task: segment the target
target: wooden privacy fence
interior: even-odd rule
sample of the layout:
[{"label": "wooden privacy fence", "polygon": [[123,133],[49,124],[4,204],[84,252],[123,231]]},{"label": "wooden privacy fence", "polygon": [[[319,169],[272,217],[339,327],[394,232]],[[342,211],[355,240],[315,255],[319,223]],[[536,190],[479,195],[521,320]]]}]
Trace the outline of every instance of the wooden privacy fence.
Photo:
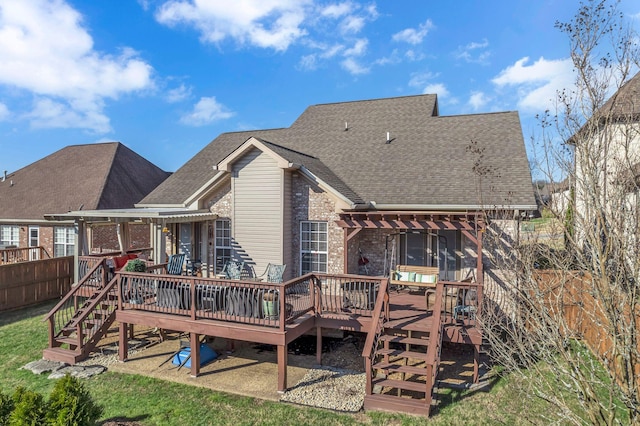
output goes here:
[{"label": "wooden privacy fence", "polygon": [[74,279],[73,256],[48,259],[0,265],[0,311],[15,309],[39,303],[45,301],[61,297],[69,291]]},{"label": "wooden privacy fence", "polygon": [[36,247],[12,248],[0,249],[0,265],[10,263],[14,263],[39,260],[48,258],[52,258],[43,246],[38,246]]},{"label": "wooden privacy fence", "polygon": [[[535,279],[545,295],[547,307],[558,314],[562,312],[562,317],[573,337],[579,338],[602,360],[606,360],[609,367],[614,377],[623,377],[625,369],[621,357],[614,359],[613,352],[614,343],[610,334],[610,324],[601,302],[593,297],[593,291],[591,283],[592,277],[588,274],[581,273],[577,271],[560,271],[547,270],[536,272]],[[628,307],[618,318],[631,325],[632,318],[635,323],[637,350],[640,354],[640,313],[637,308],[633,315]],[[640,359],[636,358],[632,362],[634,375],[640,378]]]}]

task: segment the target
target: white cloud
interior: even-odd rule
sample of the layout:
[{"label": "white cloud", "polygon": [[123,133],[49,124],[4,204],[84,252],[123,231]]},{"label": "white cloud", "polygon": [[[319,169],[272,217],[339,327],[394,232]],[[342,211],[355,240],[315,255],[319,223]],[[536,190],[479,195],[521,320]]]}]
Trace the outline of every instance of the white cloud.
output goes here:
[{"label": "white cloud", "polygon": [[34,126],[49,127],[83,128],[99,132],[108,132],[110,128],[109,119],[104,113],[104,100],[108,98],[115,99],[120,95],[152,87],[152,67],[139,58],[134,50],[125,48],[117,56],[94,51],[92,38],[83,26],[81,15],[62,0],[0,0],[0,57],[2,61],[0,68],[0,84],[9,86],[37,96],[33,111],[21,115],[29,118]]},{"label": "white cloud", "polygon": [[306,55],[302,56],[298,64],[299,69],[306,70],[313,70],[317,69],[318,63],[316,54],[308,54],[310,55]]},{"label": "white cloud", "polygon": [[230,111],[223,105],[217,102],[216,97],[202,97],[194,106],[193,110],[189,113],[180,118],[180,122],[187,125],[196,126],[201,126],[232,117],[234,113]]},{"label": "white cloud", "polygon": [[158,22],[170,26],[182,24],[194,26],[200,33],[201,41],[206,42],[217,43],[227,38],[231,38],[241,44],[247,44],[263,48],[271,48],[278,51],[284,51],[294,42],[307,33],[302,27],[306,14],[305,9],[310,4],[310,0],[236,0],[232,2],[188,0],[171,0],[163,3],[158,10],[155,15]]},{"label": "white cloud", "polygon": [[490,99],[485,93],[481,92],[473,92],[470,97],[468,103],[473,110],[477,111],[482,109],[489,103]]},{"label": "white cloud", "polygon": [[326,17],[335,18],[339,18],[350,13],[353,9],[354,6],[349,2],[342,2],[344,3],[334,4],[330,5],[321,10],[321,15]]},{"label": "white cloud", "polygon": [[358,39],[351,48],[345,50],[343,54],[343,55],[348,57],[351,56],[361,56],[365,54],[367,50],[368,44],[368,40],[366,39]]},{"label": "white cloud", "polygon": [[412,75],[409,82],[409,86],[418,88],[423,87],[427,85],[429,80],[437,78],[439,74],[431,72],[426,72],[422,73],[416,73]]},{"label": "white cloud", "polygon": [[349,16],[343,20],[340,25],[340,31],[343,35],[346,34],[355,34],[360,32],[364,27],[365,23],[365,19],[360,16]]},{"label": "white cloud", "polygon": [[490,51],[486,50],[489,46],[489,43],[487,39],[484,39],[480,42],[472,42],[464,46],[460,46],[455,54],[456,59],[464,59],[466,62],[473,63],[487,64],[490,56]]},{"label": "white cloud", "polygon": [[572,60],[568,59],[547,60],[542,57],[532,64],[528,65],[529,57],[524,57],[512,65],[501,71],[499,75],[491,81],[499,87],[516,87],[518,99],[517,103],[519,108],[532,111],[548,109],[552,100],[556,98],[557,91],[572,86],[574,81]]},{"label": "white cloud", "polygon": [[362,65],[352,57],[348,57],[341,62],[342,67],[350,73],[354,75],[359,75],[368,73],[370,70],[369,68]]},{"label": "white cloud", "polygon": [[2,121],[7,120],[10,115],[9,109],[8,108],[5,104],[0,102],[0,121]]},{"label": "white cloud", "polygon": [[186,99],[190,96],[192,92],[192,88],[188,87],[183,84],[182,83],[179,87],[169,90],[166,95],[166,100],[171,103],[179,102]]},{"label": "white cloud", "polygon": [[436,94],[441,98],[445,98],[449,97],[450,93],[444,84],[440,83],[434,83],[426,86],[423,90],[423,94]]},{"label": "white cloud", "polygon": [[418,29],[408,28],[397,33],[392,36],[392,40],[399,42],[405,42],[414,45],[420,44],[423,40],[430,30],[434,28],[433,22],[429,19],[423,24],[420,24]]}]

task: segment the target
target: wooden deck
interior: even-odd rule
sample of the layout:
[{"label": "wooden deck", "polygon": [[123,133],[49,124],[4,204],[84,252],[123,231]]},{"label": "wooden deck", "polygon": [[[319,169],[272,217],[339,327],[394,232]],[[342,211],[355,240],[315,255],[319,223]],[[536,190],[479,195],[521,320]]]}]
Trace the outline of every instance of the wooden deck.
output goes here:
[{"label": "wooden deck", "polygon": [[[208,336],[275,345],[277,349],[279,391],[287,390],[287,345],[300,336],[314,330],[317,337],[317,362],[321,364],[322,329],[336,329],[362,332],[368,335],[363,354],[368,365],[368,378],[366,408],[393,409],[402,406],[409,412],[428,415],[437,374],[442,340],[472,345],[478,350],[483,338],[474,318],[480,305],[464,306],[467,292],[481,292],[481,286],[475,283],[439,282],[435,293],[431,290],[428,310],[426,291],[405,288],[388,290],[387,278],[346,275],[309,274],[284,283],[270,283],[148,273],[118,272],[108,284],[104,265],[96,264],[91,268],[84,281],[65,297],[48,316],[50,346],[45,352],[45,358],[74,363],[87,356],[100,338],[100,333],[114,321],[119,323],[119,359],[126,362],[128,354],[129,326],[134,324],[188,333],[190,337],[192,377],[198,376],[200,369],[199,341]],[[405,358],[405,370],[411,371],[409,359],[416,358],[422,360],[420,376],[425,381],[418,385],[406,380],[403,372],[401,380],[375,380],[373,370],[386,371],[393,368],[388,363],[395,358]],[[402,398],[394,402],[388,395],[373,395],[372,385],[377,384],[386,388],[395,386],[399,391],[419,389],[423,399],[408,401]],[[406,350],[394,350],[391,345],[402,345]],[[92,296],[81,302],[92,291]],[[477,361],[474,370],[477,377]]]}]

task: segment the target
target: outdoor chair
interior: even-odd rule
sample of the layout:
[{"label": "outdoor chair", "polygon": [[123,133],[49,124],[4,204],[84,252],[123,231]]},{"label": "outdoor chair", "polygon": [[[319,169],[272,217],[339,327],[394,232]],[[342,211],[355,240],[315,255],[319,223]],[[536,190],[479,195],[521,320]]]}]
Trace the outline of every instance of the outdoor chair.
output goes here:
[{"label": "outdoor chair", "polygon": [[256,278],[260,279],[262,281],[266,280],[266,282],[273,283],[283,283],[283,275],[286,268],[286,264],[281,265],[269,263],[266,268],[264,273]]},{"label": "outdoor chair", "polygon": [[237,280],[241,279],[241,275],[244,268],[244,261],[228,261],[225,265],[222,271],[226,279],[233,279]]},{"label": "outdoor chair", "polygon": [[167,271],[167,274],[174,275],[182,275],[183,271],[183,265],[185,260],[186,254],[183,253],[179,254],[170,255],[169,258],[168,263],[166,267]]}]

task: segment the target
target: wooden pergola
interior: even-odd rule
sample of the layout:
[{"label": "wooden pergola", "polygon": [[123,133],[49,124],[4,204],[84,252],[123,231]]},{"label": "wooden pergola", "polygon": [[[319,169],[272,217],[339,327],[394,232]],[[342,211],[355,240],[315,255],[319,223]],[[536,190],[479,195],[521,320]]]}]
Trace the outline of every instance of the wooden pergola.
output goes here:
[{"label": "wooden pergola", "polygon": [[[368,229],[384,229],[399,232],[448,230],[459,231],[470,241],[476,245],[477,263],[477,282],[482,284],[482,237],[485,227],[484,213],[479,211],[471,212],[419,212],[397,211],[376,211],[358,212],[354,211],[340,214],[340,219],[336,222],[344,231],[344,247],[347,247],[348,242],[363,230]],[[344,264],[346,269],[348,252],[344,251]]]}]

